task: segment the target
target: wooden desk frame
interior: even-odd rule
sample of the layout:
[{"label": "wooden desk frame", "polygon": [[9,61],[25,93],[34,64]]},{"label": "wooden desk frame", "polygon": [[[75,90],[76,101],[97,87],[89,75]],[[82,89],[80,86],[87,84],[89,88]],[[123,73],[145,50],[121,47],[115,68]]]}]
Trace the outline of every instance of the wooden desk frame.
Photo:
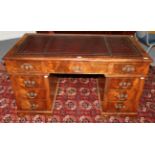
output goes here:
[{"label": "wooden desk frame", "polygon": [[[57,78],[49,75],[54,74],[97,74],[104,75],[106,78],[99,78],[98,82],[103,115],[115,114],[124,115],[136,115],[140,97],[142,93],[143,88],[145,79],[147,75],[151,61],[150,57],[147,54],[139,45],[132,36],[123,36],[130,39],[132,43],[137,49],[140,53],[142,57],[121,57],[123,56],[115,57],[111,57],[107,56],[105,57],[97,56],[93,57],[73,56],[69,57],[37,55],[38,56],[26,55],[17,55],[17,52],[22,43],[26,40],[28,36],[33,35],[39,35],[37,34],[25,34],[7,54],[4,58],[7,70],[10,75],[12,83],[13,88],[15,93],[17,106],[18,108],[18,113],[23,114],[27,113],[31,114],[38,113],[51,114],[53,110],[53,101],[55,97],[56,88],[57,84]],[[41,36],[60,36],[62,35],[42,34],[38,34]],[[82,36],[82,35],[72,34],[71,36]],[[85,36],[92,36],[90,35],[83,35]]]}]

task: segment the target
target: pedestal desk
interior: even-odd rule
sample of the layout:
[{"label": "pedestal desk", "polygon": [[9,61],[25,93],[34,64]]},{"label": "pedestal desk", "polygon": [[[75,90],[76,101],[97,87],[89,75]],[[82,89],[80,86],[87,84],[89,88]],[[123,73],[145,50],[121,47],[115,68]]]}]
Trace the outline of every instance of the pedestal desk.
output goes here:
[{"label": "pedestal desk", "polygon": [[139,45],[132,36],[126,35],[108,35],[64,34],[25,34],[7,54],[4,58],[7,70],[10,76],[14,92],[15,92],[17,108],[17,112],[21,114],[28,113],[38,113],[51,114],[53,109],[53,101],[55,97],[58,78],[54,75],[61,74],[76,74],[80,75],[85,74],[89,76],[94,75],[101,75],[98,79],[98,87],[100,94],[100,101],[102,109],[102,114],[136,115],[139,101],[143,88],[144,82],[148,72],[151,61],[150,57],[147,54]]}]

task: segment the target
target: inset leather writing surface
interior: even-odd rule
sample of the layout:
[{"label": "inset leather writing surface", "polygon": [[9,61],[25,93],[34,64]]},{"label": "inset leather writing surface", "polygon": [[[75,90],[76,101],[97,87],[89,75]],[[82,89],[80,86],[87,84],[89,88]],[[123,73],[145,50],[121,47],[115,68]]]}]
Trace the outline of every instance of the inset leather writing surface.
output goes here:
[{"label": "inset leather writing surface", "polygon": [[47,36],[37,36],[31,35],[29,36],[28,36],[26,40],[21,44],[21,47],[19,47],[19,51],[18,49],[17,54],[23,54],[21,55],[30,54],[41,54],[44,50],[47,43],[49,39],[49,37]]},{"label": "inset leather writing surface", "polygon": [[106,37],[106,41],[108,42],[109,51],[113,52],[112,53],[112,56],[128,56],[130,57],[135,56],[133,57],[137,56],[141,56],[140,52],[138,50],[131,41],[128,37],[114,37],[108,36],[110,37]]},{"label": "inset leather writing surface", "polygon": [[92,57],[97,56],[108,56],[113,57],[111,56],[118,57],[116,56],[127,57],[141,57],[141,53],[140,52],[135,46],[129,38],[128,36],[116,36],[108,35],[110,36],[100,35],[50,35],[52,36],[44,35],[31,35],[27,37],[27,38],[23,43],[19,49],[16,53],[18,55],[39,55],[44,54],[42,55],[57,56],[61,57],[66,56],[88,56]]},{"label": "inset leather writing surface", "polygon": [[109,56],[110,53],[109,52],[106,46],[105,42],[104,37],[96,36],[83,36],[85,37],[77,36],[57,36],[52,38],[51,37],[50,41],[49,41],[45,52],[52,55],[59,55],[78,56],[78,55],[85,56],[94,56],[92,55],[101,56]]}]

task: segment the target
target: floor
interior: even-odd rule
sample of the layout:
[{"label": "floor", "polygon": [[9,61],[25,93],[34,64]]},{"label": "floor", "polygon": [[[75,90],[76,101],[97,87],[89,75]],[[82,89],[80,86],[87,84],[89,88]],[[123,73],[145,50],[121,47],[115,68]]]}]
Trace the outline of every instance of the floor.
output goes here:
[{"label": "floor", "polygon": [[11,47],[16,43],[19,38],[15,38],[15,39],[6,40],[2,41],[0,41],[0,60],[1,62],[3,57]]},{"label": "floor", "polygon": [[[150,65],[155,66],[155,47],[153,47],[149,53],[150,57],[153,59],[153,63]],[[145,51],[147,48],[146,46],[141,44],[141,45]]]},{"label": "floor", "polygon": [[[9,77],[6,72],[0,73],[0,84],[1,82],[0,89],[0,122],[11,123],[17,122],[24,123],[48,123],[53,122],[70,123],[74,122],[79,123],[110,123],[115,122],[128,123],[151,122],[155,122],[155,67],[151,67],[149,74],[146,80],[144,89],[143,94],[140,100],[138,111],[138,115],[135,117],[127,116],[111,115],[108,117],[101,117],[101,104],[98,91],[96,78],[60,78],[54,105],[53,114],[49,114],[48,116],[36,114],[30,115],[18,116],[16,112],[17,106],[16,108],[16,103],[13,91],[11,85]],[[134,104],[134,100],[133,102],[132,104]]]}]

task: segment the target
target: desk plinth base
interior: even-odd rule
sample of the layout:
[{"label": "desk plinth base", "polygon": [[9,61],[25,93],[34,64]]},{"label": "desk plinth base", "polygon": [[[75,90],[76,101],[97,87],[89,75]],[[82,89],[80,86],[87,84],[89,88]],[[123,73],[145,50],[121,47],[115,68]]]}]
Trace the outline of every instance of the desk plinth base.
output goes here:
[{"label": "desk plinth base", "polygon": [[103,119],[101,120],[109,120],[110,117],[122,117],[120,118],[124,117],[122,118],[130,117],[132,119],[136,119],[138,115],[138,113],[108,113],[102,112],[101,118]]},{"label": "desk plinth base", "polygon": [[51,116],[52,115],[52,111],[19,111],[18,109],[17,114],[19,116],[32,115],[40,115],[41,114],[46,115],[50,115]]},{"label": "desk plinth base", "polygon": [[114,116],[112,115],[119,116],[135,116],[139,115],[135,112],[136,113],[132,112],[126,113],[125,112],[123,113],[115,113],[117,112],[113,113],[107,112],[109,113],[105,112],[101,112],[103,113],[100,115],[105,116]]}]

